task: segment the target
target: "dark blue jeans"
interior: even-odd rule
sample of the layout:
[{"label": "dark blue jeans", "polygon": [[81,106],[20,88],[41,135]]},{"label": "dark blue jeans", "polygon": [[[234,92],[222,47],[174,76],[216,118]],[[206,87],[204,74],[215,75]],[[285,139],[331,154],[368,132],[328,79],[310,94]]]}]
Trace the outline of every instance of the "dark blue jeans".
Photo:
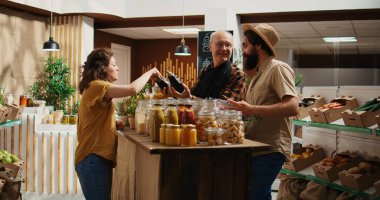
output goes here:
[{"label": "dark blue jeans", "polygon": [[106,159],[99,156],[95,154],[90,154],[84,159],[78,163],[75,167],[76,172],[77,172],[82,189],[84,195],[87,200],[109,200],[111,196],[112,178],[112,171],[113,165],[112,161]]},{"label": "dark blue jeans", "polygon": [[257,156],[252,158],[252,200],[272,200],[271,191],[271,187],[285,160],[285,156],[280,153],[272,153],[265,155]]}]

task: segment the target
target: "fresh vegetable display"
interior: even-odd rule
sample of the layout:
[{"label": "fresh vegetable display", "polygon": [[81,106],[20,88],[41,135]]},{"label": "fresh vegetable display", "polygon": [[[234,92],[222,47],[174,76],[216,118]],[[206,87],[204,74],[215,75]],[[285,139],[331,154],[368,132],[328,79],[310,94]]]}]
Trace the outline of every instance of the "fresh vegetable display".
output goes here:
[{"label": "fresh vegetable display", "polygon": [[305,147],[307,148],[303,148],[302,151],[298,152],[300,153],[295,154],[291,154],[291,159],[293,160],[300,159],[304,159],[310,157],[312,154],[313,156],[314,149],[310,147]]},{"label": "fresh vegetable display", "polygon": [[0,161],[5,164],[10,164],[18,161],[19,159],[16,155],[12,154],[5,150],[0,150]]},{"label": "fresh vegetable display", "polygon": [[347,164],[351,161],[351,156],[342,154],[337,154],[331,157],[327,157],[325,158],[321,161],[320,162],[321,165],[326,166],[336,167],[340,168]]},{"label": "fresh vegetable display", "polygon": [[349,173],[354,174],[372,174],[376,172],[380,169],[380,167],[379,163],[372,162],[366,161],[362,161],[364,162],[360,162],[358,166],[353,167],[348,170]]},{"label": "fresh vegetable display", "polygon": [[367,111],[374,112],[380,109],[380,103],[379,99],[375,98],[375,99],[368,101],[364,104],[362,106],[358,107],[357,108],[352,110],[353,111]]}]

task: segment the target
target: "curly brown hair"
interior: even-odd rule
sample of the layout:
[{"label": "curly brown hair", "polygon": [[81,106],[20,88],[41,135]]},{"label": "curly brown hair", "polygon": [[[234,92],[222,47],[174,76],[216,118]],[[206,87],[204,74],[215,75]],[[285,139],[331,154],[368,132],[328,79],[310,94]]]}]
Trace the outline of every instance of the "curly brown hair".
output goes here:
[{"label": "curly brown hair", "polygon": [[108,77],[108,74],[106,70],[110,62],[110,60],[113,55],[113,53],[111,49],[107,48],[97,48],[99,49],[94,49],[88,56],[86,61],[83,66],[82,77],[81,81],[79,85],[80,94],[82,94],[85,89],[89,87],[90,82],[94,80],[104,80],[106,81]]}]

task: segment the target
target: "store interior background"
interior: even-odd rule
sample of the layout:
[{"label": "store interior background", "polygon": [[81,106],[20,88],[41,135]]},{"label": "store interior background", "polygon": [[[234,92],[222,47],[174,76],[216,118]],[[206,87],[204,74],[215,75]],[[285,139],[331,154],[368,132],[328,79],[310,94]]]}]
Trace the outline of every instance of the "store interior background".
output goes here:
[{"label": "store interior background", "polygon": [[[239,23],[250,23],[255,24],[263,22],[271,24],[278,30],[281,40],[277,47],[278,58],[290,64],[297,73],[301,73],[305,78],[302,86],[376,85],[380,85],[380,2],[370,1],[358,3],[354,1],[323,1],[316,5],[310,2],[295,1],[290,4],[269,1],[265,2],[240,0],[234,3],[226,1],[219,2],[213,1],[173,1],[169,0],[159,1],[99,1],[95,4],[90,1],[1,1],[0,6],[0,21],[1,25],[0,42],[0,84],[6,91],[18,95],[26,93],[48,53],[42,51],[42,44],[49,38],[49,27],[50,7],[54,14],[53,36],[61,46],[61,51],[52,55],[67,57],[72,70],[73,85],[77,85],[80,78],[80,68],[89,52],[95,47],[110,47],[114,43],[131,47],[129,82],[142,74],[142,66],[163,62],[170,55],[171,59],[186,64],[197,64],[197,35],[185,35],[186,43],[192,50],[192,55],[188,57],[178,57],[173,55],[175,47],[180,43],[181,35],[174,35],[161,30],[165,27],[182,27],[182,14],[185,13],[185,27],[196,27],[202,30],[222,29],[224,27],[237,33],[234,37],[236,49],[240,48],[241,31],[239,27]],[[357,43],[332,44],[323,42],[322,36],[355,36],[359,39]],[[78,29],[79,37],[70,31]],[[182,2],[185,8],[182,13]],[[59,24],[65,24],[64,29]]]}]

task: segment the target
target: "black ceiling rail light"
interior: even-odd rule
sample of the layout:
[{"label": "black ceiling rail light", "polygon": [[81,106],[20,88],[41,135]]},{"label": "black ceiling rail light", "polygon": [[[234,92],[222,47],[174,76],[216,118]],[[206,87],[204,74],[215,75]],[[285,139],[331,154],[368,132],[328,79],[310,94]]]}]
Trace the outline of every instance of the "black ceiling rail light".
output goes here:
[{"label": "black ceiling rail light", "polygon": [[[184,34],[182,32],[182,35],[181,44],[176,47],[175,51],[175,55],[178,56],[190,56],[191,54],[190,48],[185,44]],[[184,0],[182,0],[182,10],[183,14],[182,19],[182,26],[184,29]]]},{"label": "black ceiling rail light", "polygon": [[45,42],[44,42],[43,46],[43,50],[46,51],[59,51],[60,49],[59,44],[53,40],[52,33],[52,22],[53,16],[51,8],[50,10],[51,15],[50,24],[50,33],[49,40]]}]

